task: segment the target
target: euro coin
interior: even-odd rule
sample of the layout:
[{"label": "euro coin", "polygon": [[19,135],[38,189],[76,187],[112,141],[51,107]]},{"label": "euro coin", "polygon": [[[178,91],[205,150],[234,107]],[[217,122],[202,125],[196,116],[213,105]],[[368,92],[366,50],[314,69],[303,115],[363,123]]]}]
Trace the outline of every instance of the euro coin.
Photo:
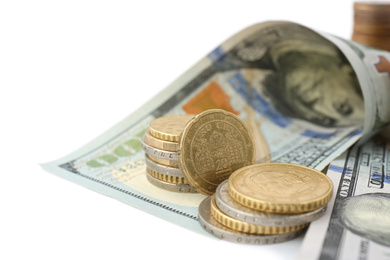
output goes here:
[{"label": "euro coin", "polygon": [[149,174],[149,172],[146,174],[148,181],[153,185],[157,187],[168,191],[182,193],[197,193],[197,190],[193,187],[187,184],[178,184],[166,182],[156,178]]},{"label": "euro coin", "polygon": [[306,229],[302,229],[295,231],[287,233],[275,235],[262,235],[250,234],[236,231],[225,226],[221,224],[212,217],[210,212],[211,204],[211,196],[209,196],[200,203],[198,210],[198,219],[201,226],[208,232],[219,238],[223,239],[227,241],[245,244],[252,244],[256,245],[267,244],[272,244],[279,243],[291,240],[303,234]]},{"label": "euro coin", "polygon": [[354,34],[370,36],[370,35],[375,36],[389,36],[390,34],[390,17],[388,23],[383,23],[377,24],[374,22],[370,23],[366,22],[355,22],[354,25],[353,30]]},{"label": "euro coin", "polygon": [[176,160],[162,159],[164,158],[157,157],[153,155],[147,154],[146,156],[154,162],[158,164],[166,166],[175,168],[179,168],[178,161]]},{"label": "euro coin", "polygon": [[153,177],[162,181],[169,183],[184,185],[188,185],[187,181],[183,177],[172,175],[165,174],[160,172],[158,172],[148,167],[146,167],[147,172]]},{"label": "euro coin", "polygon": [[192,119],[194,115],[185,114],[183,115],[170,115],[158,118],[152,121],[148,129],[149,133],[156,138],[169,141],[178,142],[181,134],[184,128],[188,121]]},{"label": "euro coin", "polygon": [[154,147],[158,149],[169,151],[177,152],[178,150],[178,142],[167,141],[165,140],[159,139],[151,135],[147,132],[143,135],[144,142],[148,145]]},{"label": "euro coin", "polygon": [[142,147],[145,153],[162,159],[171,160],[178,160],[177,152],[173,151],[168,151],[156,148],[147,144],[145,140],[145,136],[143,136],[141,140]]},{"label": "euro coin", "polygon": [[255,152],[253,140],[251,134],[242,121],[235,114],[219,109],[209,109],[197,115],[187,123],[182,133],[179,143],[178,157],[180,170],[191,186],[196,187],[199,192],[209,195],[214,193],[218,185],[223,181],[229,178],[232,172],[242,167],[252,164],[255,159]]},{"label": "euro coin", "polygon": [[171,167],[160,164],[157,163],[151,160],[147,154],[145,157],[145,162],[147,166],[148,167],[154,171],[167,175],[175,176],[179,177],[183,177],[182,173],[179,168]]},{"label": "euro coin", "polygon": [[225,214],[220,210],[216,204],[215,199],[215,195],[212,196],[211,203],[211,215],[220,223],[234,230],[246,233],[267,235],[272,234],[280,234],[292,232],[306,227],[310,224],[308,223],[302,225],[294,226],[266,226],[254,224],[239,220],[231,217]]},{"label": "euro coin", "polygon": [[381,49],[390,51],[390,3],[386,2],[354,2],[354,22],[353,29],[352,40],[369,46]]},{"label": "euro coin", "polygon": [[216,204],[221,211],[227,215],[233,218],[253,224],[267,226],[294,226],[306,224],[311,222],[315,220],[324,215],[327,206],[326,205],[316,210],[304,213],[298,214],[285,214],[269,213],[256,210],[249,208],[244,206],[232,199],[228,193],[228,179],[219,185],[217,189],[215,194],[215,198]]},{"label": "euro coin", "polygon": [[354,2],[354,7],[355,13],[366,14],[370,14],[374,13],[379,14],[388,14],[390,11],[390,4],[387,2],[374,2],[364,1]]},{"label": "euro coin", "polygon": [[368,35],[356,33],[354,33],[352,37],[352,40],[366,45],[371,46],[376,48],[385,50],[388,49],[390,50],[390,34],[388,35]]},{"label": "euro coin", "polygon": [[265,163],[244,167],[234,172],[229,179],[228,184],[228,191],[230,196],[239,203],[245,206],[253,209],[267,212],[289,214],[294,214],[311,211],[315,210],[327,204],[331,198],[332,194],[333,185],[330,179],[324,174],[316,170],[303,166],[285,163]]}]

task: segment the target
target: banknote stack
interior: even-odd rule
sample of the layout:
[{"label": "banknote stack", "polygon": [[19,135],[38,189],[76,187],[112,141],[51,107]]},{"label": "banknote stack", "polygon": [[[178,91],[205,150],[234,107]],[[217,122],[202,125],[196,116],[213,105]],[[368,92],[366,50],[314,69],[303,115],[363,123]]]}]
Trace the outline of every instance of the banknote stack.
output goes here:
[{"label": "banknote stack", "polygon": [[354,5],[354,25],[353,29],[352,40],[367,45],[381,49],[390,51],[390,3],[380,2],[356,2]]},{"label": "banknote stack", "polygon": [[267,244],[278,243],[290,240],[302,234],[313,220],[317,219],[325,213],[326,207],[332,196],[333,185],[330,179],[322,173],[307,167],[284,163],[265,163],[244,167],[235,171],[228,179],[219,185],[214,195],[208,197],[200,204],[198,215],[199,221],[204,229],[221,238],[230,241],[251,244]]},{"label": "banknote stack", "polygon": [[145,152],[145,158],[148,181],[156,186],[170,191],[179,192],[197,192],[195,188],[189,185],[185,179],[179,167],[178,158],[178,151],[180,135],[188,121],[194,117],[194,115],[171,115],[155,119],[150,124],[142,138],[142,146]]}]

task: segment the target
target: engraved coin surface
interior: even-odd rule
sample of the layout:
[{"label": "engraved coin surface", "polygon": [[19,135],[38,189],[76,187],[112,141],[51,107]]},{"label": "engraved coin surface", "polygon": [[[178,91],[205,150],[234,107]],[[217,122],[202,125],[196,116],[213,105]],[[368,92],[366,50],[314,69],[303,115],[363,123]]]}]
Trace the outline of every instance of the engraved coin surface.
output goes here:
[{"label": "engraved coin surface", "polygon": [[264,164],[258,164],[244,167],[234,172],[229,179],[228,184],[228,190],[229,194],[234,200],[247,207],[258,210],[268,212],[281,213],[285,214],[288,213],[292,214],[306,212],[315,210],[327,204],[331,198],[332,194],[333,185],[330,179],[324,174],[316,170],[303,166],[285,163],[266,163]]},{"label": "engraved coin surface", "polygon": [[327,206],[326,205],[316,210],[304,213],[298,214],[285,214],[269,213],[256,210],[249,208],[244,206],[232,199],[228,193],[228,179],[219,185],[216,191],[215,196],[216,204],[221,211],[226,214],[236,219],[250,223],[258,225],[271,226],[293,226],[306,224],[311,222],[315,220],[324,215]]},{"label": "engraved coin surface", "polygon": [[178,184],[166,182],[156,178],[149,174],[151,173],[147,172],[146,176],[147,176],[148,181],[153,185],[159,188],[170,191],[174,192],[187,193],[198,193],[196,189],[193,187],[187,184]]},{"label": "engraved coin surface", "polygon": [[200,204],[198,210],[198,219],[201,226],[207,231],[215,236],[227,241],[246,244],[254,244],[258,245],[263,244],[272,244],[279,243],[294,239],[304,233],[306,228],[291,232],[282,234],[274,235],[262,235],[250,234],[236,231],[225,226],[221,224],[211,216],[210,207],[211,209],[211,195],[204,200]]},{"label": "engraved coin surface", "polygon": [[162,159],[171,160],[178,160],[177,151],[168,151],[156,148],[147,144],[145,141],[145,137],[144,135],[141,141],[142,147],[145,152],[146,153]]},{"label": "engraved coin surface", "polygon": [[214,193],[218,185],[223,181],[229,178],[232,172],[242,167],[253,164],[255,157],[255,152],[253,140],[251,134],[241,120],[235,114],[219,109],[210,109],[199,114],[189,121],[186,126],[179,141],[179,146],[178,155],[180,168],[184,176],[192,186],[196,187],[198,191],[204,194],[210,194]]},{"label": "engraved coin surface", "polygon": [[302,225],[294,226],[267,226],[255,224],[250,223],[233,218],[220,210],[216,204],[215,199],[215,195],[212,196],[211,203],[211,215],[221,224],[237,231],[253,234],[262,234],[266,235],[271,234],[281,234],[291,232],[307,227],[310,224],[308,223]]},{"label": "engraved coin surface", "polygon": [[182,115],[170,115],[158,118],[152,121],[148,129],[149,133],[157,138],[164,140],[178,142],[181,134],[185,126],[195,115],[186,114]]},{"label": "engraved coin surface", "polygon": [[153,136],[146,132],[143,136],[143,139],[146,144],[153,147],[163,150],[177,152],[178,150],[178,142],[168,141],[160,139],[157,138]]}]

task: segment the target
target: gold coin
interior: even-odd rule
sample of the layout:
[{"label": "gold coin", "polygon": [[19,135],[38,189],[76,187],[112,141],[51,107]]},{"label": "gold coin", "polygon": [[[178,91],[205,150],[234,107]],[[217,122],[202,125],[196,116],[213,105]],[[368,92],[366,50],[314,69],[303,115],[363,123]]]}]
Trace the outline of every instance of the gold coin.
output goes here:
[{"label": "gold coin", "polygon": [[293,214],[312,211],[321,207],[328,203],[331,198],[332,194],[333,185],[330,179],[324,174],[316,170],[303,166],[284,163],[268,163],[254,165],[242,168],[234,172],[229,179],[228,184],[228,193],[234,200],[243,205],[253,209],[267,212],[280,213],[289,213]]},{"label": "gold coin", "polygon": [[172,175],[165,174],[155,171],[148,167],[146,167],[148,173],[153,177],[159,180],[164,181],[169,183],[185,185],[188,185],[188,182],[186,181],[184,177],[183,177]]},{"label": "gold coin", "polygon": [[383,37],[390,36],[390,17],[388,23],[363,23],[355,22],[353,28],[353,34],[359,34],[369,36],[379,37]]},{"label": "gold coin", "polygon": [[157,179],[152,176],[147,172],[146,175],[147,178],[150,183],[155,186],[159,188],[167,190],[167,191],[185,193],[197,193],[196,189],[193,187],[189,185],[183,184],[178,184],[170,183]]},{"label": "gold coin", "polygon": [[195,115],[185,114],[183,115],[170,115],[158,118],[152,121],[148,129],[149,133],[156,138],[168,141],[178,142],[180,135],[188,121],[192,119]]},{"label": "gold coin", "polygon": [[354,5],[354,11],[355,13],[359,13],[378,14],[387,14],[387,16],[390,11],[390,3],[384,2],[355,2]]},{"label": "gold coin", "polygon": [[246,233],[255,234],[267,235],[272,234],[282,234],[299,230],[308,226],[309,223],[301,225],[295,226],[289,226],[285,227],[281,226],[266,226],[258,225],[246,222],[239,220],[227,215],[220,210],[217,205],[215,199],[215,193],[211,200],[211,205],[210,212],[213,217],[221,224],[237,231]]},{"label": "gold coin", "polygon": [[255,159],[255,151],[252,136],[242,121],[235,114],[219,109],[209,109],[195,116],[192,120],[188,122],[183,132],[179,142],[178,156],[180,169],[190,185],[196,187],[199,192],[210,195],[214,192],[220,183],[229,178],[232,172],[242,167],[252,164]]},{"label": "gold coin", "polygon": [[175,168],[179,168],[178,161],[176,160],[170,160],[157,157],[150,154],[145,154],[146,156],[154,162],[162,165],[171,167]]},{"label": "gold coin", "polygon": [[151,135],[147,132],[144,135],[144,142],[148,145],[153,147],[156,148],[168,151],[178,151],[178,142],[167,141],[165,140],[159,139]]},{"label": "gold coin", "polygon": [[352,40],[360,43],[363,44],[377,48],[385,50],[390,50],[390,35],[386,36],[374,35],[367,35],[355,33],[352,36]]}]

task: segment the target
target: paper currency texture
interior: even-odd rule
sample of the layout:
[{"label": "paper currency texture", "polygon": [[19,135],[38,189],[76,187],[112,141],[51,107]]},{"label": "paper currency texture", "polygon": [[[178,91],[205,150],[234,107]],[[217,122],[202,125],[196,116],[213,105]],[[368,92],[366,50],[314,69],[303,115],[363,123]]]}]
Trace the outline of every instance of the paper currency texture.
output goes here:
[{"label": "paper currency texture", "polygon": [[390,254],[390,221],[389,217],[390,207],[390,148],[389,143],[379,138],[375,138],[360,147],[355,147],[344,153],[331,164],[328,171],[328,176],[333,180],[335,187],[334,196],[324,217],[312,223],[305,237],[300,254],[300,259],[387,259]]}]

